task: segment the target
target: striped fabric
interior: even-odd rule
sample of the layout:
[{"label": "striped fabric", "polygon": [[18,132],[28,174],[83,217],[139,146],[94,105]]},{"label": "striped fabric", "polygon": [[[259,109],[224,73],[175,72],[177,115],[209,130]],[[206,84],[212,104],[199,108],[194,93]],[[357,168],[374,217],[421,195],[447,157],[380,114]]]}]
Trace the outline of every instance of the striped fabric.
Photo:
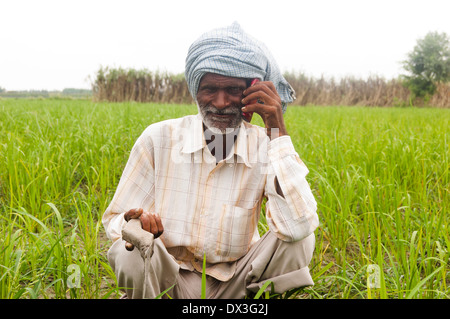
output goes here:
[{"label": "striped fabric", "polygon": [[[123,214],[131,208],[141,207],[145,210],[158,213],[161,217],[164,229],[161,239],[168,251],[184,269],[202,271],[202,259],[206,255],[207,267],[206,273],[225,282],[233,276],[235,269],[235,261],[244,255],[259,238],[257,227],[263,198],[267,197],[266,216],[269,227],[283,241],[301,240],[313,232],[318,225],[318,217],[316,213],[316,203],[305,177],[309,171],[296,153],[289,136],[282,136],[270,141],[262,128],[243,122],[232,152],[223,160],[218,163],[206,144],[200,115],[191,115],[182,118],[168,120],[150,125],[136,141],[113,198],[103,217],[103,224],[109,238],[113,241],[120,239],[124,221]],[[285,198],[277,194],[274,180],[276,175]]]},{"label": "striped fabric", "polygon": [[185,75],[191,95],[196,100],[198,86],[202,77],[206,73],[214,73],[226,76],[242,78],[257,78],[263,81],[271,81],[273,82],[282,101],[283,113],[286,111],[287,103],[291,103],[295,98],[295,92],[293,89],[281,74],[276,62],[265,45],[247,34],[242,29],[239,24],[235,22],[230,26],[213,30],[204,34],[190,46],[186,60]]}]

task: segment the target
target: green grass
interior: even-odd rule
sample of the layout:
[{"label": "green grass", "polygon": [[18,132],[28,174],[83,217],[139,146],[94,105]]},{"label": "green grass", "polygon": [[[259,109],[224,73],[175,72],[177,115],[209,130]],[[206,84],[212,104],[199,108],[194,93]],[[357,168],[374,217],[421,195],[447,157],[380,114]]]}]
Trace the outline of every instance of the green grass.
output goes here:
[{"label": "green grass", "polygon": [[[279,298],[450,298],[449,246],[449,129],[450,109],[337,107],[290,107],[284,118],[299,155],[311,171],[307,178],[317,199],[320,225],[316,232],[316,250],[310,266],[315,283],[313,287],[292,290],[280,296],[264,293],[264,297]],[[123,103],[96,103],[78,100],[0,100],[0,264],[0,298],[116,298],[120,296],[112,271],[106,260],[108,245],[101,223],[101,216],[111,199],[132,146],[139,135],[150,123],[198,112],[196,106]],[[376,288],[367,284],[374,265],[379,269],[379,284]],[[259,231],[265,232],[268,228],[262,215]],[[80,284],[76,280],[75,273],[80,275]],[[262,124],[256,115],[256,123]]]}]

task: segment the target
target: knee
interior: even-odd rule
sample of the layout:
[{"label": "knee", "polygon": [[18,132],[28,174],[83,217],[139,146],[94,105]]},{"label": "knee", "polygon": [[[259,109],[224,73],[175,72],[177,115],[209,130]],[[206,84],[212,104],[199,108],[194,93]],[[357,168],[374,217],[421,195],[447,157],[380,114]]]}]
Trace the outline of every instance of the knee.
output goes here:
[{"label": "knee", "polygon": [[112,245],[107,254],[108,260],[119,281],[125,277],[127,282],[133,282],[137,281],[142,280],[142,274],[144,271],[144,262],[137,248],[132,251],[128,251],[125,247],[125,241],[119,239]]},{"label": "knee", "polygon": [[286,242],[279,239],[279,249],[282,254],[283,259],[288,259],[290,263],[296,264],[298,268],[302,268],[308,266],[311,261],[315,247],[315,234],[313,233],[303,239],[298,241],[292,242]]},{"label": "knee", "polygon": [[271,280],[274,284],[277,291],[283,292],[289,289],[313,284],[309,271],[308,266],[311,261],[315,245],[315,237],[314,233],[299,241],[291,242],[284,241],[280,239],[273,233],[269,231],[262,239],[259,254],[251,263],[251,269],[247,277],[247,282],[256,282],[261,283],[267,279]]}]

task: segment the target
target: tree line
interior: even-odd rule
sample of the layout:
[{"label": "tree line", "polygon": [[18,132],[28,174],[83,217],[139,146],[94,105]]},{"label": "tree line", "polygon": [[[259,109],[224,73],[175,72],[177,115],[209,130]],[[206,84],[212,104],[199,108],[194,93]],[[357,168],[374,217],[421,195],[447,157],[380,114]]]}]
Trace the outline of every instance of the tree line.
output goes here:
[{"label": "tree line", "polygon": [[[313,105],[324,106],[341,105],[380,106],[384,107],[413,105],[417,106],[450,107],[450,83],[438,83],[432,96],[415,96],[401,78],[389,80],[379,77],[370,77],[366,79],[360,79],[349,77],[338,79],[321,77],[317,78],[307,76],[302,73],[289,72],[284,74],[286,79],[292,86],[296,92],[296,100],[290,105]],[[183,74],[174,74],[144,70],[125,69],[119,68],[112,69],[105,67],[99,70],[92,88],[94,100],[101,101],[123,102],[128,101],[164,103],[181,103],[188,104],[194,102],[190,94]]]}]

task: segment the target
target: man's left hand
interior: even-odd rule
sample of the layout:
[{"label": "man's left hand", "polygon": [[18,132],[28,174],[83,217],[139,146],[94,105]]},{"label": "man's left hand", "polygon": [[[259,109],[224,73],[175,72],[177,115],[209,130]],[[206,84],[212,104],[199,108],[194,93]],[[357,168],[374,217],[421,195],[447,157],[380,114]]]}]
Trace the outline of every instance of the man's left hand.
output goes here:
[{"label": "man's left hand", "polygon": [[[259,114],[263,120],[269,137],[273,139],[280,136],[287,135],[287,133],[283,117],[281,100],[273,83],[269,81],[257,82],[252,86],[247,88],[243,93],[245,97],[242,99],[242,103],[245,105],[242,109],[243,112],[255,112]],[[246,104],[252,101],[256,101],[254,103]]]}]

